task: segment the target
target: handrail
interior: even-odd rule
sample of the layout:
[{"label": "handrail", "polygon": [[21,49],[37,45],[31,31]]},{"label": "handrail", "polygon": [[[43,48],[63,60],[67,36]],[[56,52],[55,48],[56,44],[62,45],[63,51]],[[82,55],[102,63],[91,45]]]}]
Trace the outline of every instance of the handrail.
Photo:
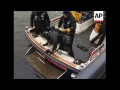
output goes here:
[{"label": "handrail", "polygon": [[52,22],[58,19],[61,19],[59,18],[63,15],[61,15],[55,18],[51,19],[50,18],[50,22]]},{"label": "handrail", "polygon": [[106,66],[106,51],[104,51],[100,56],[99,55],[97,59],[96,57],[96,60],[90,64],[83,70],[77,74],[75,78],[72,79],[94,79],[98,78],[101,73],[105,70]]},{"label": "handrail", "polygon": [[[92,51],[92,53],[90,54],[90,60],[92,56],[99,52],[100,47],[103,45],[104,43],[98,46],[97,48],[95,48],[95,50]],[[96,52],[95,51],[96,51]],[[95,52],[95,53],[94,53]]]}]

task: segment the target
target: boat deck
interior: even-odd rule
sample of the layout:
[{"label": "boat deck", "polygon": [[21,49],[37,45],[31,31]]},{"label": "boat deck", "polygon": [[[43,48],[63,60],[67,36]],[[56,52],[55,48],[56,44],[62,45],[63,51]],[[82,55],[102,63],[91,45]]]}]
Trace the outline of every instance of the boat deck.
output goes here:
[{"label": "boat deck", "polygon": [[[55,67],[49,63],[47,62],[43,59],[43,60],[45,63],[45,64],[41,62],[38,58],[39,57],[36,52],[34,52],[29,55],[27,57],[28,62],[31,64],[34,69],[46,78],[53,79],[58,78],[62,73],[63,75],[64,71],[62,71],[56,68],[56,65]],[[88,61],[89,57],[88,59],[88,53],[90,52],[85,52],[81,50],[81,49],[77,47],[77,44],[80,44],[84,46],[89,49],[89,47],[91,47],[89,38],[92,31],[94,27],[95,26],[90,26],[92,27],[89,27],[86,31],[81,33],[82,34],[75,34],[73,43],[73,47],[72,47],[74,55],[74,58],[79,59],[83,62],[84,62]],[[54,23],[55,26],[59,25],[58,24],[58,22]],[[74,62],[73,61],[69,61],[71,60],[70,59],[66,59],[70,62]],[[84,20],[80,22],[82,22],[82,23],[86,21],[87,20]],[[49,76],[48,74],[49,71]],[[36,39],[37,41],[37,38]],[[55,73],[52,73],[53,72]]]},{"label": "boat deck", "polygon": [[79,44],[89,49],[91,46],[89,38],[92,31],[94,27],[95,26],[90,26],[92,27],[89,27],[86,31],[81,33],[82,34],[75,34],[72,48],[73,48],[74,56],[74,58],[79,59],[81,59],[82,62],[86,62],[88,60],[88,56],[89,52],[85,52],[81,50],[81,49],[77,47],[77,44]]},{"label": "boat deck", "polygon": [[[34,52],[32,53],[26,57],[27,59],[27,60],[35,70],[36,71],[41,75],[45,77],[45,78],[52,79],[58,78],[58,77],[64,73],[65,72],[58,69],[60,68],[56,68],[58,67],[51,65],[49,62],[45,61],[47,60],[41,59],[45,62],[43,63],[37,58],[42,56],[40,56],[35,52]],[[85,53],[79,49],[76,45],[80,43],[81,41],[82,45],[83,45],[88,48],[92,45],[90,45],[89,37],[94,27],[92,26],[89,28],[84,32],[80,34],[75,34],[73,44],[73,50],[75,58],[80,59],[84,62],[86,62],[88,59],[88,53],[89,52]]]}]

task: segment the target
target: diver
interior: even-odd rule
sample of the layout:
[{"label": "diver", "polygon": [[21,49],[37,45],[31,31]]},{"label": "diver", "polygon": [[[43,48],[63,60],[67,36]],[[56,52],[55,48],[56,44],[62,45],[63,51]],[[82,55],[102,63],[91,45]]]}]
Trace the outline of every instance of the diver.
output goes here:
[{"label": "diver", "polygon": [[45,31],[49,31],[50,21],[48,14],[46,11],[32,11],[30,22],[31,27],[35,26],[35,34],[37,35],[41,34]]},{"label": "diver", "polygon": [[44,36],[47,40],[48,41],[44,44],[42,45],[44,46],[49,45],[47,44],[53,45],[52,52],[50,49],[46,50],[46,53],[52,53],[50,54],[54,53],[57,47],[57,45],[59,42],[59,32],[55,30],[55,27],[53,26],[52,25],[50,29],[52,29],[48,32],[49,31],[44,31],[43,34],[43,38]]},{"label": "diver", "polygon": [[59,23],[58,24],[58,28],[60,28],[63,24],[63,28],[67,31],[64,31],[67,33],[64,34],[62,34],[59,36],[63,38],[63,40],[61,40],[60,49],[67,51],[70,56],[74,57],[73,51],[72,50],[72,46],[75,32],[76,26],[76,21],[74,17],[73,17],[69,11],[63,11],[63,15],[60,19]]}]

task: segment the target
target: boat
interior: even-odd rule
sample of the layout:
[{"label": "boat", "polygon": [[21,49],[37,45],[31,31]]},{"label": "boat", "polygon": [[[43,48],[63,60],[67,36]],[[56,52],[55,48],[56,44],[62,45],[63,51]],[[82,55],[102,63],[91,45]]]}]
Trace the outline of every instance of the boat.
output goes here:
[{"label": "boat", "polygon": [[[106,37],[104,40],[102,44],[98,46],[95,45],[95,44],[91,45],[89,38],[94,26],[93,18],[90,18],[90,19],[86,21],[82,21],[82,23],[77,23],[77,27],[76,34],[73,40],[78,39],[77,42],[72,45],[73,52],[75,57],[72,57],[65,51],[58,49],[52,54],[49,54],[45,52],[47,49],[51,49],[53,45],[43,46],[47,41],[43,36],[39,35],[36,37],[34,37],[33,30],[34,32],[34,27],[32,28],[26,27],[25,31],[25,35],[28,40],[32,45],[28,50],[26,53],[26,56],[29,63],[34,70],[34,73],[38,76],[40,75],[41,77],[49,79],[54,79],[69,78],[73,78],[79,73],[83,70],[91,63],[99,57],[102,53],[106,51]],[[54,25],[56,29],[57,27],[58,29],[57,25],[59,20],[61,16],[61,15],[57,17],[50,20],[51,21],[51,25]],[[79,60],[82,62],[79,64],[74,62],[77,60]],[[62,32],[63,29],[61,27],[60,31]],[[36,54],[33,56],[31,56],[32,53]],[[99,41],[97,39],[96,43]],[[59,49],[59,45],[58,43],[58,47]],[[55,76],[55,72],[57,72],[56,74]],[[48,75],[49,74],[51,75]]]}]

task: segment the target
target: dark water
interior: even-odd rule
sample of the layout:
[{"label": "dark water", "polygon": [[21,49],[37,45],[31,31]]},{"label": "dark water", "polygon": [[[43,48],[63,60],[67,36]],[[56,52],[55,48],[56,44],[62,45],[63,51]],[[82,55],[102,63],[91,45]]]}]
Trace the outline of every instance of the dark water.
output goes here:
[{"label": "dark water", "polygon": [[[28,48],[27,45],[29,45],[29,43],[26,38],[24,34],[25,26],[30,26],[30,19],[31,11],[14,11],[14,79],[32,79],[33,77],[33,72],[32,74],[31,69],[26,61],[24,57],[26,52]],[[62,11],[57,12],[53,11],[48,11],[49,17],[52,18],[56,17],[57,16],[62,14]]]}]

